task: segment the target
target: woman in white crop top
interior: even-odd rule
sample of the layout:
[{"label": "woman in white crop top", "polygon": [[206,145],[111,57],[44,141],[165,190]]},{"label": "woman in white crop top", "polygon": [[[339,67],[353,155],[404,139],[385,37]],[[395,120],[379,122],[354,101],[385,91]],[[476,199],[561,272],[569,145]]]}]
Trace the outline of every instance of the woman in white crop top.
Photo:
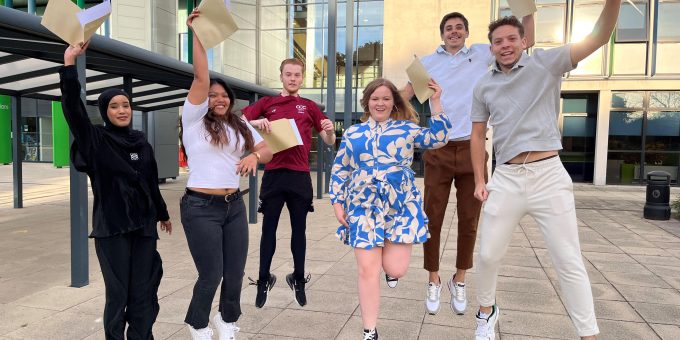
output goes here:
[{"label": "woman in white crop top", "polygon": [[[211,339],[212,330],[209,326],[211,305],[218,287],[222,281],[218,312],[213,318],[213,325],[217,328],[220,340],[234,339],[239,329],[234,325],[240,315],[240,297],[248,246],[248,229],[245,205],[239,190],[239,175],[244,176],[255,172],[258,163],[265,163],[271,160],[272,154],[260,135],[243,119],[231,112],[236,98],[233,92],[222,79],[210,79],[206,53],[198,37],[194,34],[193,45],[193,59],[194,79],[184,105],[181,121],[182,128],[180,138],[186,154],[190,171],[185,195],[181,199],[180,207],[181,219],[190,251],[199,274],[185,319],[193,339]],[[187,24],[193,31],[192,22],[200,13],[196,10],[188,17]],[[247,150],[251,152],[244,157]]]}]

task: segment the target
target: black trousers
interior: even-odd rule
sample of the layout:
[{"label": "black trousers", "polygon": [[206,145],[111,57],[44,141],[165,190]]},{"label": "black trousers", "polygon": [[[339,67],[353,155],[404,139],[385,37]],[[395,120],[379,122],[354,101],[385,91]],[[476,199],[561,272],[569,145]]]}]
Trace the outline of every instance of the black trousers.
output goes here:
[{"label": "black trousers", "polygon": [[313,191],[310,173],[285,169],[265,170],[262,179],[260,197],[260,212],[263,213],[262,234],[260,245],[260,257],[259,280],[267,280],[270,274],[271,264],[276,248],[276,233],[281,212],[285,203],[288,209],[291,221],[292,234],[290,247],[292,252],[294,265],[294,275],[298,280],[304,277],[306,246],[306,221],[307,213],[313,210],[312,200],[313,196]]},{"label": "black trousers", "polygon": [[180,205],[181,218],[190,251],[199,275],[193,290],[192,298],[184,321],[197,330],[208,326],[212,302],[218,287],[222,281],[220,294],[219,309],[223,320],[229,323],[237,321],[241,315],[240,300],[242,284],[248,249],[248,224],[245,204],[241,196],[230,202],[225,201],[224,196],[189,193],[182,197]]},{"label": "black trousers", "polygon": [[132,232],[107,238],[95,238],[95,249],[100,265],[105,285],[106,298],[103,321],[106,340],[123,340],[126,321],[128,325],[127,339],[153,339],[152,328],[159,311],[159,307],[157,294],[162,274],[162,262],[159,254],[156,249],[157,241],[155,237],[144,236],[141,229]]}]

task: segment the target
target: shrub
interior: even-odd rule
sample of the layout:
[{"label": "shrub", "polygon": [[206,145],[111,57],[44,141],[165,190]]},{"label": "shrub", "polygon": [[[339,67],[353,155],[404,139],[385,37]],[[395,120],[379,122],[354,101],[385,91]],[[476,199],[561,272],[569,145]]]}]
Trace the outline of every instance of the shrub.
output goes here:
[{"label": "shrub", "polygon": [[671,202],[672,211],[673,209],[675,212],[675,216],[679,218],[680,218],[680,196],[679,194],[673,202]]}]

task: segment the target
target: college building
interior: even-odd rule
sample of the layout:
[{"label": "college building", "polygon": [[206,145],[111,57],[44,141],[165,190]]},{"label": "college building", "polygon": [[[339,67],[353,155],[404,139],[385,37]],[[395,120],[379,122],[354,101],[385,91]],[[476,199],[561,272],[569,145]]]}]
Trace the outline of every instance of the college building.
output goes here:
[{"label": "college building", "polygon": [[[345,129],[342,125],[345,95],[352,96],[352,119],[357,120],[362,110],[359,104],[363,87],[375,78],[386,77],[401,87],[407,83],[405,69],[415,55],[422,56],[433,53],[440,44],[439,23],[444,14],[454,11],[462,12],[470,22],[468,44],[487,43],[487,26],[490,21],[511,13],[506,0],[473,1],[455,0],[362,0],[348,1],[294,0],[227,0],[240,30],[221,45],[208,51],[211,69],[244,81],[271,88],[280,88],[279,64],[284,58],[295,57],[304,61],[307,70],[301,94],[326,106],[328,82],[328,16],[334,3],[337,7],[336,68],[335,82],[337,99],[335,106],[338,134]],[[574,181],[597,184],[644,185],[647,172],[661,170],[670,173],[672,185],[677,185],[680,168],[680,68],[674,63],[680,58],[680,0],[635,0],[623,2],[617,28],[611,42],[580,63],[576,69],[564,76],[559,124],[563,136],[561,158]],[[114,0],[112,16],[99,33],[148,50],[188,61],[187,7],[193,6],[192,0]],[[604,0],[537,0],[535,48],[550,48],[578,41],[591,31],[603,7]],[[49,102],[27,98],[27,103],[22,104],[22,140],[26,161],[51,161],[51,106]],[[41,14],[46,4],[44,0],[4,0],[16,9]],[[352,65],[345,64],[347,22],[352,25],[353,49]],[[352,89],[345,92],[345,70],[349,65],[352,71]],[[424,118],[429,111],[427,105],[416,105]],[[346,16],[348,2],[352,5],[351,21]],[[6,104],[0,95],[0,114]],[[6,128],[0,118],[0,137]],[[84,1],[87,7],[101,1]],[[414,169],[420,167],[418,157]]]}]

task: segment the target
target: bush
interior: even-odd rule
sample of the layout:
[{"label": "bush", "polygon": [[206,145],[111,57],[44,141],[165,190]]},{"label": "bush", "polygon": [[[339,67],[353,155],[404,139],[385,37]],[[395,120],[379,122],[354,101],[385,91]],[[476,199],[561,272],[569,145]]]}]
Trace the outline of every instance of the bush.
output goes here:
[{"label": "bush", "polygon": [[675,216],[679,218],[680,218],[680,194],[671,204],[672,208],[675,212]]}]

